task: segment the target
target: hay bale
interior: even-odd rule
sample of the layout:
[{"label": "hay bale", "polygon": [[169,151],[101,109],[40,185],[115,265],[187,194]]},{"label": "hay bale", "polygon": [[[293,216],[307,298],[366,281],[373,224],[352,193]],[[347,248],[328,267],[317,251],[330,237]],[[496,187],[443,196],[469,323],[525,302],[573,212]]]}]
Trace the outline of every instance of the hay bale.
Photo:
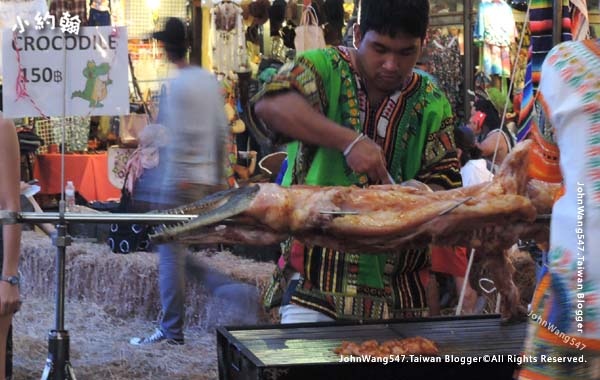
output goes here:
[{"label": "hay bale", "polygon": [[[158,284],[158,257],[155,253],[135,252],[127,255],[113,254],[105,244],[74,241],[66,250],[66,281],[65,292],[68,301],[90,301],[102,306],[108,314],[121,318],[138,317],[153,320],[159,320],[160,306]],[[240,309],[240,300],[254,299],[257,305],[249,308],[258,313],[256,323],[268,321],[266,315],[257,312],[263,308],[259,306],[262,292],[270,280],[274,264],[258,263],[251,260],[239,258],[228,252],[201,251],[188,254],[188,261],[199,263],[208,269],[211,274],[222,273],[222,285],[246,284],[256,289],[253,299],[251,288],[240,285],[237,290],[242,292],[243,298],[234,291],[214,295],[217,287],[207,287],[206,281],[200,276],[189,276],[186,285],[186,324],[210,328],[218,324],[226,324],[230,321],[238,322],[246,320],[247,313]],[[56,291],[55,278],[56,249],[47,237],[31,232],[24,232],[20,268],[23,281],[22,292],[25,296],[53,297]],[[229,294],[231,299],[219,298],[224,294]]]},{"label": "hay bale", "polygon": [[[129,338],[148,331],[148,324],[147,320],[133,319],[125,321],[106,313],[103,307],[87,301],[66,302],[65,324],[70,336],[70,357],[76,376],[81,379],[146,380],[212,380],[218,378],[217,369],[216,335],[196,328],[186,329],[186,344],[182,346],[172,346],[165,344],[159,344],[146,347],[135,347],[128,343]],[[54,300],[30,296],[14,318],[14,378],[22,380],[39,379],[48,355],[47,333],[53,327],[54,315]]]}]

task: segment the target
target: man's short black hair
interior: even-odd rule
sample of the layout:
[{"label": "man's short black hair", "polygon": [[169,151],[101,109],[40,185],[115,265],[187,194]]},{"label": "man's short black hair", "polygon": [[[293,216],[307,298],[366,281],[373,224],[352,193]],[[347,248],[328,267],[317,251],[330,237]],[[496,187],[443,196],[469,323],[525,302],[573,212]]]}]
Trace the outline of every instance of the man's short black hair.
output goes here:
[{"label": "man's short black hair", "polygon": [[185,58],[187,53],[187,48],[185,47],[171,46],[165,46],[165,50],[169,56],[173,59],[178,60]]},{"label": "man's short black hair", "polygon": [[428,26],[430,9],[429,0],[360,0],[359,20],[360,30],[363,37],[370,29],[380,34],[387,35],[394,38],[398,32],[407,35],[424,39],[426,35]]},{"label": "man's short black hair", "polygon": [[163,42],[167,54],[172,58],[178,60],[184,58],[187,52],[188,38],[185,24],[180,18],[170,17],[165,24],[164,30],[159,31],[152,34],[153,38]]}]

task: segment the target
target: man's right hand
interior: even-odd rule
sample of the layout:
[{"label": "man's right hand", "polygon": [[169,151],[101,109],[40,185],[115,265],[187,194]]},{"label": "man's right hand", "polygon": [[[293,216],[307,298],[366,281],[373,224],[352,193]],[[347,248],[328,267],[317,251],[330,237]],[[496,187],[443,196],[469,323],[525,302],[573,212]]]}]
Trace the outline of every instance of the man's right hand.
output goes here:
[{"label": "man's right hand", "polygon": [[345,158],[348,165],[354,172],[366,174],[373,184],[392,184],[386,168],[386,162],[383,151],[374,141],[366,137],[356,143]]}]

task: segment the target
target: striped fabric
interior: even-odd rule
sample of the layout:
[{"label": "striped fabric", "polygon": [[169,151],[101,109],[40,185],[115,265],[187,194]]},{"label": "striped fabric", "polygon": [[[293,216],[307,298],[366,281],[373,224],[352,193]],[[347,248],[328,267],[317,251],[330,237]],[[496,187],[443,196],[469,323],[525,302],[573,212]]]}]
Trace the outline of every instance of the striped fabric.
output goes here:
[{"label": "striped fabric", "polygon": [[[546,56],[553,46],[552,30],[553,16],[553,0],[531,0],[530,12],[529,21],[530,19],[531,43],[526,72],[526,82],[523,91],[523,98],[519,118],[517,140],[520,141],[526,137],[530,130],[535,93],[539,84],[541,67]],[[562,19],[562,34],[561,41],[568,41],[572,40],[571,29],[572,28],[569,8],[570,0],[563,0]]]},{"label": "striped fabric", "polygon": [[[587,339],[569,335],[558,323],[554,322],[552,314],[556,314],[555,303],[557,280],[549,273],[545,273],[537,287],[533,302],[528,331],[528,336],[525,346],[525,356],[538,359],[525,364],[519,373],[518,380],[560,380],[583,379],[598,379],[597,372],[600,367],[600,339]],[[541,354],[546,357],[567,358],[584,358],[584,362],[550,362],[541,360]]]},{"label": "striped fabric", "polygon": [[[541,67],[546,56],[553,46],[552,42],[553,0],[532,0],[530,11],[530,24],[532,52],[532,78],[535,89],[539,84]],[[562,21],[562,34],[561,41],[568,41],[572,39],[571,30],[571,17],[569,9],[570,4],[570,0],[563,0]]]},{"label": "striped fabric", "polygon": [[528,63],[526,67],[524,87],[522,91],[523,96],[521,100],[521,107],[519,113],[518,122],[517,141],[520,141],[527,137],[530,131],[533,114],[534,96],[532,74],[532,46],[530,46],[528,50]]}]

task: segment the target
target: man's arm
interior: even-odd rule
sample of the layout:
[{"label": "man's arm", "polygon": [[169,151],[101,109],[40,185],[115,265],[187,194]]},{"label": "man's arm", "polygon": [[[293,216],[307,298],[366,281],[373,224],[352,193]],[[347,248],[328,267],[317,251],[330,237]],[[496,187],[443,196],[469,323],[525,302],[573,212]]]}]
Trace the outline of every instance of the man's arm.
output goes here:
[{"label": "man's arm", "polygon": [[[338,150],[343,153],[358,136],[358,132],[342,126],[330,120],[326,116],[314,109],[302,95],[295,91],[287,91],[266,96],[260,99],[255,105],[254,109],[257,116],[271,129],[297,140],[310,144]],[[384,155],[380,147],[370,139],[364,137],[354,145],[346,157],[347,164],[354,172],[367,174],[373,182],[389,183]]]}]

